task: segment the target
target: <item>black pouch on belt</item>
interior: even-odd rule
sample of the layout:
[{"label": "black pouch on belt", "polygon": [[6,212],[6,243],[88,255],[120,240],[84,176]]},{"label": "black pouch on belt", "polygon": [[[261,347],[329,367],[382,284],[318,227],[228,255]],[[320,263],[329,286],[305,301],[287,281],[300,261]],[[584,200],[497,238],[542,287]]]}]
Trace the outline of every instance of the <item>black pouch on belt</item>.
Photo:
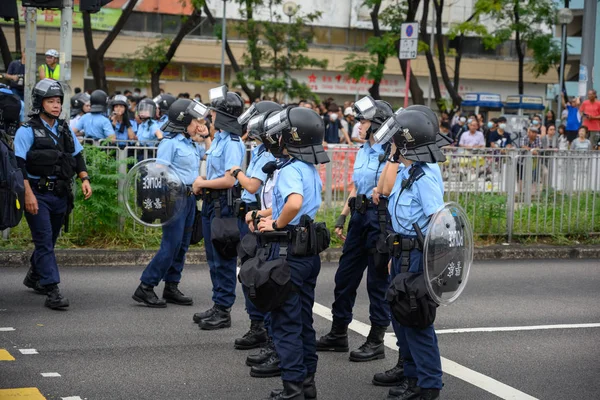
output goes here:
[{"label": "black pouch on belt", "polygon": [[238,247],[240,240],[240,233],[238,225],[238,218],[234,217],[221,217],[221,211],[220,202],[218,199],[215,203],[215,216],[211,223],[211,241],[214,248],[223,258],[230,259],[237,257],[238,253]]},{"label": "black pouch on belt", "polygon": [[192,227],[192,234],[190,242],[192,245],[200,243],[200,240],[201,242],[203,238],[202,217],[201,210],[199,210],[197,204],[196,206],[194,219],[194,223]]}]

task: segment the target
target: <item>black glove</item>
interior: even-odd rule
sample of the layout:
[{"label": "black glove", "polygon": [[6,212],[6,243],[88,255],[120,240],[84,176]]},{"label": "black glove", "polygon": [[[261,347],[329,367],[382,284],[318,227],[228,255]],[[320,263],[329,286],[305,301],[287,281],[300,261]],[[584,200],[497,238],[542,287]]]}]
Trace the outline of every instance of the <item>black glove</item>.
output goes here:
[{"label": "black glove", "polygon": [[343,229],[344,228],[347,216],[342,214],[340,214],[336,221],[335,228],[339,228]]}]

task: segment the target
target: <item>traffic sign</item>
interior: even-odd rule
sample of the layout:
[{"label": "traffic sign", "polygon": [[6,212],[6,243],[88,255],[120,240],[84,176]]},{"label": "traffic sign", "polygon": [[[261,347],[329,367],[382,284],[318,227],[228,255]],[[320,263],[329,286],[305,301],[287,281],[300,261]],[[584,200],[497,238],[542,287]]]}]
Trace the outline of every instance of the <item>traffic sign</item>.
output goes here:
[{"label": "traffic sign", "polygon": [[401,26],[401,33],[399,49],[399,59],[417,59],[418,42],[419,28],[419,24],[415,22],[411,23],[403,23]]}]

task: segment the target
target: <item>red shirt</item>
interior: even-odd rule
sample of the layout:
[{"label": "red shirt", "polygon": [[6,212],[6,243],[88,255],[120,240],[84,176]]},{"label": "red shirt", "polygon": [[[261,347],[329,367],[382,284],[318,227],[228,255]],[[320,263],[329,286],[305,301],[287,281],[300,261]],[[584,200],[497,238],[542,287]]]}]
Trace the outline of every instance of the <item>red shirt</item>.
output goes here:
[{"label": "red shirt", "polygon": [[[594,117],[600,116],[600,100],[596,99],[593,103],[586,99],[582,104],[580,108],[581,112]],[[589,131],[600,131],[600,119],[595,119],[591,120],[588,118],[582,118],[583,125],[587,127]]]}]

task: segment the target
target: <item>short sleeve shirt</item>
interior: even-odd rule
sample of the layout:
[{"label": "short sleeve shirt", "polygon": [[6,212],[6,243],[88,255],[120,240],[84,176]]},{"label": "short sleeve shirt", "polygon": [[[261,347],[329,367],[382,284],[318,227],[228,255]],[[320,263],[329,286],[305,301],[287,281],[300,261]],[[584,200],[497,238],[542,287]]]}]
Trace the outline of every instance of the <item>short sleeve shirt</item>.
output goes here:
[{"label": "short sleeve shirt", "polygon": [[162,164],[171,166],[180,177],[186,185],[192,185],[199,174],[200,161],[204,154],[205,150],[192,141],[180,133],[174,137],[163,139],[158,147],[157,154],[157,162]]},{"label": "short sleeve shirt", "polygon": [[262,169],[267,162],[275,161],[275,157],[270,152],[266,151],[266,147],[262,144],[254,148],[251,152],[251,159],[246,171],[246,177],[261,180],[261,186],[255,195],[244,189],[242,193],[241,200],[247,203],[251,203],[256,202],[256,194],[260,193],[262,186],[267,181],[267,174]]},{"label": "short sleeve shirt", "polygon": [[84,137],[99,140],[105,139],[114,134],[114,130],[110,121],[107,117],[99,113],[87,113],[78,120],[75,127],[79,131],[84,131]]},{"label": "short sleeve shirt", "polygon": [[206,153],[207,157],[207,179],[210,180],[220,178],[225,176],[225,172],[236,166],[241,166],[244,160],[245,146],[238,135],[233,135],[228,132],[220,131],[215,134],[215,137],[209,149]]}]

